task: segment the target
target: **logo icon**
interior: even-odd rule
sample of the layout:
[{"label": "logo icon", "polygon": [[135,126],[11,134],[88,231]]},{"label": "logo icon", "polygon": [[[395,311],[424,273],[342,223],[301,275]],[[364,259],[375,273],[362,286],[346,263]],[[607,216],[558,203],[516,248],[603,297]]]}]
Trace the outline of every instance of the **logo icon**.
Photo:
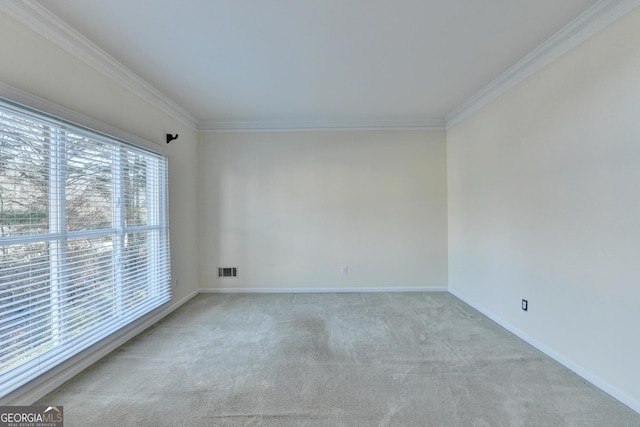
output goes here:
[{"label": "logo icon", "polygon": [[0,427],[63,427],[63,406],[0,406]]}]

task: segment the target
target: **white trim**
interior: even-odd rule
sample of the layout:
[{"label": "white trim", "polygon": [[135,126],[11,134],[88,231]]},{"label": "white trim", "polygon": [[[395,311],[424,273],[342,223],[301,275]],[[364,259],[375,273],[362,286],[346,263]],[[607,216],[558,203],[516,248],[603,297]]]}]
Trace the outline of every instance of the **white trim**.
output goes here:
[{"label": "white trim", "polygon": [[450,128],[483,107],[561,56],[613,22],[640,5],[640,0],[600,0],[553,36],[535,49],[486,86],[473,95],[446,115],[446,127]]},{"label": "white trim", "polygon": [[167,150],[161,145],[137,136],[75,111],[22,90],[0,81],[0,96],[8,99],[12,101],[71,122],[140,146],[155,151],[159,151],[166,155]]},{"label": "white trim", "polygon": [[490,83],[447,114],[444,119],[430,118],[418,120],[311,121],[223,121],[207,120],[198,122],[194,116],[126,67],[34,0],[5,0],[0,3],[1,10],[66,51],[193,130],[204,132],[314,131],[329,130],[440,130],[449,128],[480,109],[594,34],[640,5],[640,0],[601,0],[594,5]]},{"label": "white trim", "polygon": [[24,406],[31,405],[36,401],[52,391],[113,351],[155,324],[197,295],[199,291],[195,291],[190,294],[160,310],[138,323],[120,333],[116,333],[101,342],[98,348],[80,356],[80,360],[72,360],[70,366],[63,368],[59,373],[54,370],[54,374],[47,377],[47,373],[43,375],[43,380],[36,380],[0,399],[0,405]]},{"label": "white trim", "polygon": [[640,402],[617,388],[608,383],[581,366],[549,347],[545,344],[526,334],[501,318],[491,313],[483,307],[473,302],[454,289],[450,288],[448,292],[475,309],[499,325],[566,367],[595,386],[607,393],[633,410],[640,413]]},{"label": "white trim", "polygon": [[430,118],[420,120],[354,120],[350,121],[328,120],[302,121],[199,121],[198,126],[198,132],[267,132],[290,131],[351,131],[356,130],[360,131],[377,130],[443,130],[447,128],[444,119]]},{"label": "white trim", "polygon": [[109,78],[193,130],[197,128],[196,119],[186,110],[115,59],[103,50],[37,2],[33,0],[2,0],[0,4],[0,9],[11,17]]},{"label": "white trim", "polygon": [[[448,292],[512,333],[533,346],[635,411],[640,413],[640,402],[594,375],[587,370],[533,338],[524,333],[499,317],[492,314],[480,306],[470,301],[459,292],[454,289],[445,287],[386,287],[384,288],[202,288],[193,292],[151,316],[120,335],[113,338],[103,346],[54,376],[39,383],[30,385],[30,390],[26,392],[18,390],[0,400],[0,405],[15,405],[20,406],[32,404],[131,339],[138,335],[199,294],[224,293],[296,293],[381,292]],[[12,395],[20,395],[10,400]]]},{"label": "white trim", "polygon": [[202,288],[192,292],[181,299],[163,308],[121,332],[115,334],[99,343],[99,347],[79,355],[79,359],[70,359],[69,364],[57,372],[54,368],[53,374],[46,374],[30,383],[0,399],[0,405],[15,405],[19,406],[30,405],[54,390],[67,381],[161,320],[199,294],[217,293],[311,293],[398,292],[447,292],[447,287],[405,287],[403,288],[216,288]]},{"label": "white trim", "polygon": [[288,293],[292,294],[309,293],[387,293],[392,292],[396,293],[401,292],[448,292],[448,287],[351,287],[347,288],[200,288],[198,293],[241,294],[255,294]]}]

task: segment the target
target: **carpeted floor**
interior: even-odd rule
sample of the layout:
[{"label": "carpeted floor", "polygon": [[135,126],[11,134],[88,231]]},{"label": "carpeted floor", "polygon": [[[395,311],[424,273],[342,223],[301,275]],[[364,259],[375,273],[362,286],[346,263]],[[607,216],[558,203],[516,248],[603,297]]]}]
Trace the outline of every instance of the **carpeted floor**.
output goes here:
[{"label": "carpeted floor", "polygon": [[379,294],[199,295],[153,328],[134,339],[38,403],[64,405],[65,427],[82,426],[489,426],[595,426],[640,426],[639,415],[506,331],[448,293],[385,293]]}]

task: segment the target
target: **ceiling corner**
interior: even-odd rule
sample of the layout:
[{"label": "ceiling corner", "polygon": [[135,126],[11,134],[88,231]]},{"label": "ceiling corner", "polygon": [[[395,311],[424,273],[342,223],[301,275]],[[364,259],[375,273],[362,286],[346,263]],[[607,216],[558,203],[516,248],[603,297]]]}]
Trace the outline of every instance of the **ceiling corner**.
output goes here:
[{"label": "ceiling corner", "polygon": [[157,89],[137,75],[63,21],[34,0],[3,0],[0,4],[0,10],[43,37],[83,62],[130,91],[173,118],[193,130],[197,130],[197,121],[194,116]]},{"label": "ceiling corner", "polygon": [[640,5],[640,0],[601,0],[595,4],[530,53],[446,115],[445,119],[447,128],[453,126],[480,109],[532,75],[593,35]]}]

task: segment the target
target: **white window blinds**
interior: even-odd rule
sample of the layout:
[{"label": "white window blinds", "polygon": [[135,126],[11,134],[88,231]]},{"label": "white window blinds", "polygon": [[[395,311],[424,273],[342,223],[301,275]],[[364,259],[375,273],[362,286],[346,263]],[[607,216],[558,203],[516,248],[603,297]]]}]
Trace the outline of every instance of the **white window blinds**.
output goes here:
[{"label": "white window blinds", "polygon": [[171,288],[167,207],[167,159],[163,156],[109,137],[0,99],[0,397],[5,395],[169,300]]}]

